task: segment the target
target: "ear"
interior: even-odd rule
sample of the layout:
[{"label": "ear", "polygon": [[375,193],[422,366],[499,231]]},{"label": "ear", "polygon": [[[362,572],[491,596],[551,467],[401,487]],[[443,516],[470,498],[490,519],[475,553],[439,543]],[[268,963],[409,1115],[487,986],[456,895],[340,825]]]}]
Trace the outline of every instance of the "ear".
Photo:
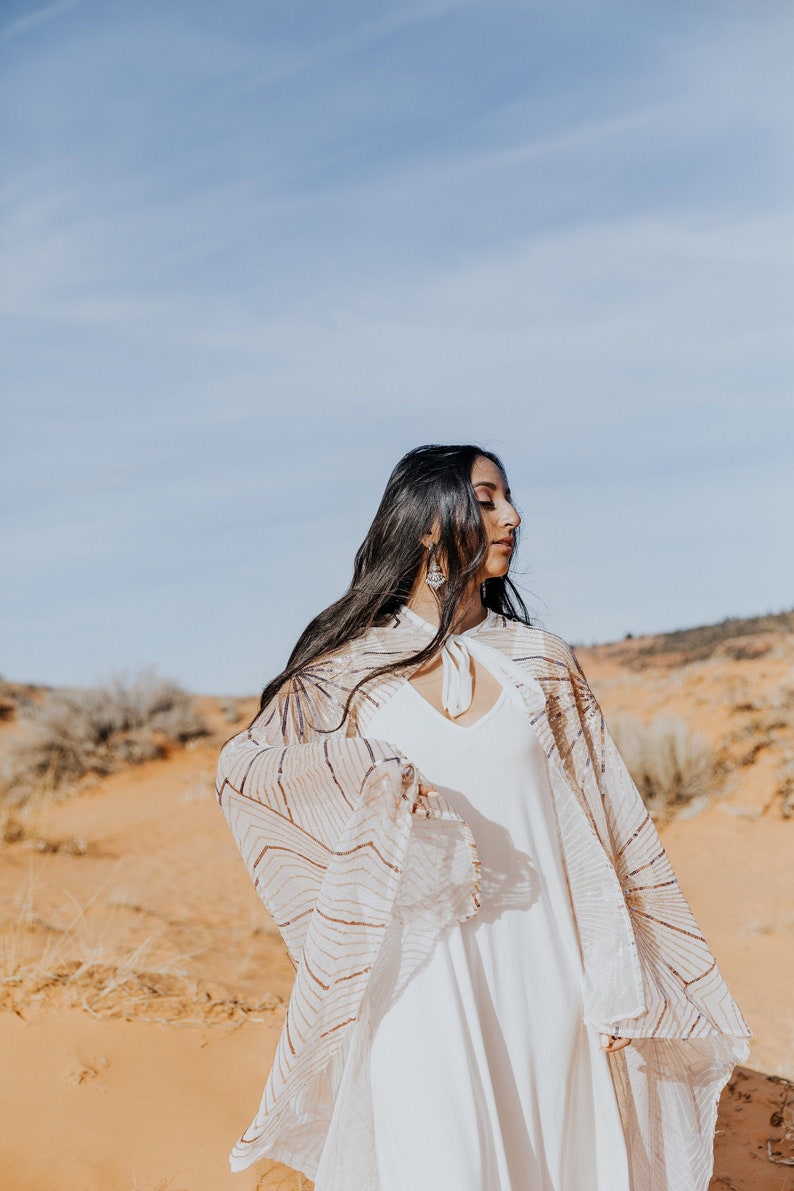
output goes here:
[{"label": "ear", "polygon": [[434,544],[438,545],[440,533],[440,527],[438,518],[435,518],[429,530],[424,533],[420,538],[420,542],[427,548]]}]

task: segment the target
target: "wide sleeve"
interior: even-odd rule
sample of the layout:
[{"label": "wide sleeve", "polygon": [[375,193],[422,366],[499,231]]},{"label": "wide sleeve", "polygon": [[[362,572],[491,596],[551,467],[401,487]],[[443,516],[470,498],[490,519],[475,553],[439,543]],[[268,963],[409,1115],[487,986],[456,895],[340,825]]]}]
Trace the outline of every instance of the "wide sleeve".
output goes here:
[{"label": "wide sleeve", "polygon": [[645,1007],[642,1015],[608,1024],[629,1036],[684,1036],[694,1038],[716,1033],[742,1038],[750,1037],[750,1030],[726,986],[715,959],[683,893],[657,829],[611,735],[604,716],[576,658],[571,651],[586,761],[579,768],[580,785],[589,793],[588,803],[603,810],[598,819],[601,841],[614,868],[630,918],[642,967]]},{"label": "wide sleeve", "polygon": [[419,796],[420,776],[412,763],[384,741],[356,735],[352,721],[342,716],[348,685],[343,669],[319,664],[296,676],[251,725],[224,745],[218,764],[217,796],[256,889],[282,935],[297,973],[276,1053],[257,1116],[232,1150],[231,1166],[238,1171],[264,1155],[280,1160],[314,1177],[328,1134],[352,1036],[385,935],[395,918],[421,920],[426,931],[438,931],[451,921],[467,919],[478,908],[479,866],[470,830],[441,799]]},{"label": "wide sleeve", "polygon": [[[713,1167],[713,1140],[719,1096],[736,1062],[748,1058],[751,1032],[722,975],[681,888],[657,830],[610,733],[603,714],[576,658],[570,651],[571,704],[575,711],[567,731],[568,749],[585,810],[615,873],[630,929],[642,1004],[629,1016],[605,1017],[596,1027],[634,1040],[632,1045],[609,1056],[629,1147],[634,1189],[644,1191],[706,1191]],[[605,988],[611,987],[608,959],[599,973]],[[609,940],[593,952],[607,957]]]}]

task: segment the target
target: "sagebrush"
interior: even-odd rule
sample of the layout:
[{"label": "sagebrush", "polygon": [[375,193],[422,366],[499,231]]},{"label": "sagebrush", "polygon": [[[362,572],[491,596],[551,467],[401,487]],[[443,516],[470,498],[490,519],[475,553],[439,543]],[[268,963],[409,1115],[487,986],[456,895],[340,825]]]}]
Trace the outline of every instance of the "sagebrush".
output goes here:
[{"label": "sagebrush", "polygon": [[18,805],[26,802],[35,791],[61,789],[88,774],[103,775],[165,754],[170,744],[181,744],[208,733],[190,695],[170,680],[147,673],[128,683],[118,678],[97,689],[58,688],[46,694],[42,703],[19,710],[19,730],[6,740],[0,754],[0,789],[6,802]]},{"label": "sagebrush", "polygon": [[639,791],[653,819],[661,821],[669,819],[695,798],[712,792],[718,777],[718,769],[712,744],[701,734],[694,732],[684,720],[677,718],[657,718],[647,725],[629,716],[617,717],[610,727],[614,740]]}]

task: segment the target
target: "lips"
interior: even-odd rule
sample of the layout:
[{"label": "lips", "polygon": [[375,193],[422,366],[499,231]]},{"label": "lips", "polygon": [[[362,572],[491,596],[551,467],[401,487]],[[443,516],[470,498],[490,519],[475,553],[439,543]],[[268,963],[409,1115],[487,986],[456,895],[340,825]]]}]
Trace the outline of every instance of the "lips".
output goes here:
[{"label": "lips", "polygon": [[492,544],[504,546],[508,548],[512,551],[514,547],[514,540],[503,539],[499,540],[495,540]]}]

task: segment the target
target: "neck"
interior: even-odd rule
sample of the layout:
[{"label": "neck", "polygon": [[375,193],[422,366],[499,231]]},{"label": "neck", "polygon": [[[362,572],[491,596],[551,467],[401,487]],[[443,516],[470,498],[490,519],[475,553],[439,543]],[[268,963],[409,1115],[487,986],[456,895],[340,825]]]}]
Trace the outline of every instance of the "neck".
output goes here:
[{"label": "neck", "polygon": [[[462,600],[453,623],[453,632],[463,632],[482,622],[487,617],[487,610],[481,600],[479,585],[475,585],[470,596]],[[424,581],[417,584],[406,602],[407,606],[429,623],[437,627],[440,622],[439,608],[433,593]]]}]

